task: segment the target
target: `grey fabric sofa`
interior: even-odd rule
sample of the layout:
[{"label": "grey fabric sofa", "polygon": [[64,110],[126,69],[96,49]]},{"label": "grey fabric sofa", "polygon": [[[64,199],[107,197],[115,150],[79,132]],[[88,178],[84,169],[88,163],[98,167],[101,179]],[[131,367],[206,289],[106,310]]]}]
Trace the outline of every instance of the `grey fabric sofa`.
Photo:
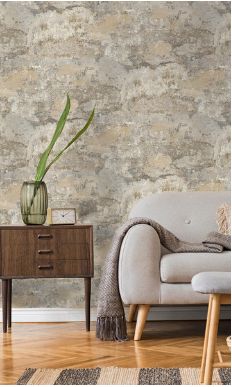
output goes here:
[{"label": "grey fabric sofa", "polygon": [[[230,252],[226,251],[220,254],[206,253],[171,253],[161,246],[158,235],[154,229],[148,225],[136,225],[131,228],[124,239],[120,252],[119,267],[119,288],[123,303],[131,305],[129,319],[132,320],[137,304],[139,307],[135,335],[135,341],[140,339],[150,306],[161,304],[170,305],[203,304],[208,303],[208,295],[194,292],[191,285],[192,277],[199,272],[210,271],[230,271]],[[154,194],[139,200],[130,213],[129,218],[140,216],[154,219],[173,233],[179,238],[191,242],[201,242],[209,231],[217,231],[216,214],[217,208],[223,203],[230,202],[230,192],[163,192]]]}]

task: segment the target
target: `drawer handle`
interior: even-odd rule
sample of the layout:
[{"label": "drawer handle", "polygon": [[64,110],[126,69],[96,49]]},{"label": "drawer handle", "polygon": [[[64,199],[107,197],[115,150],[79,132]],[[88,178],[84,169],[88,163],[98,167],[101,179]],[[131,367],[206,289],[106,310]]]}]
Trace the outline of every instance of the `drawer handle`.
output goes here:
[{"label": "drawer handle", "polygon": [[39,270],[48,269],[53,269],[53,265],[39,265],[38,268]]},{"label": "drawer handle", "polygon": [[51,250],[38,250],[38,254],[51,254],[54,252]]},{"label": "drawer handle", "polygon": [[38,239],[51,239],[54,237],[50,234],[38,234]]}]

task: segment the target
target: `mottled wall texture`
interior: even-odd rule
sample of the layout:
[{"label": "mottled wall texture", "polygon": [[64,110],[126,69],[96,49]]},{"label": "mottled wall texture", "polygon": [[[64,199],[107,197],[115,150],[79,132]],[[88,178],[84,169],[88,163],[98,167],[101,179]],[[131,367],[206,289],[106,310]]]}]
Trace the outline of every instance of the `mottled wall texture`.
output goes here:
[{"label": "mottled wall texture", "polygon": [[[100,273],[104,257],[115,229],[126,219],[130,209],[139,198],[154,192],[168,190],[188,191],[223,190],[229,188],[229,184],[230,60],[230,2],[39,2],[0,2],[0,129],[1,139],[0,166],[1,170],[0,191],[0,223],[20,223],[19,194],[22,181],[33,179],[38,158],[50,139],[57,119],[64,106],[66,93],[70,94],[72,101],[72,111],[63,135],[56,149],[64,145],[77,128],[81,127],[95,103],[96,113],[94,123],[88,131],[47,174],[46,181],[49,192],[49,206],[76,207],[80,221],[94,223],[95,255],[95,278],[93,282],[93,304],[96,304]],[[14,307],[68,307],[83,306],[83,285],[81,280],[28,280],[14,283]]]}]

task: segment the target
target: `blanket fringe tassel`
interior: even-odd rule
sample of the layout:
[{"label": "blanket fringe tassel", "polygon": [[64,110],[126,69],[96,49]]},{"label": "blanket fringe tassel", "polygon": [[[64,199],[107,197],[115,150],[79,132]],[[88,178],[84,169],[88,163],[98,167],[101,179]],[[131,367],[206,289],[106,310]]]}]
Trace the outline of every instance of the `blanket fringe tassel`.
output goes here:
[{"label": "blanket fringe tassel", "polygon": [[96,330],[96,337],[102,340],[107,341],[124,341],[128,340],[126,323],[125,316],[114,316],[110,317],[97,317]]}]

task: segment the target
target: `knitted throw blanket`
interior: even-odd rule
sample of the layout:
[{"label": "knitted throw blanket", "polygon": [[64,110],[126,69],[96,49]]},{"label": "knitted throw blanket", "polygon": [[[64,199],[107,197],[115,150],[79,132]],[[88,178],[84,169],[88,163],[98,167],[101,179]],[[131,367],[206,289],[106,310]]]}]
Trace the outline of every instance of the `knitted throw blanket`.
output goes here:
[{"label": "knitted throw blanket", "polygon": [[111,247],[106,258],[100,285],[98,305],[97,315],[96,336],[102,340],[115,340],[122,341],[127,340],[127,335],[125,315],[123,306],[119,291],[118,278],[118,266],[120,250],[124,237],[130,228],[138,224],[146,224],[151,226],[158,234],[161,244],[173,253],[192,252],[202,252],[219,253],[223,251],[224,249],[229,250],[231,249],[230,236],[221,234],[217,232],[212,232],[208,234],[206,239],[201,243],[192,243],[181,241],[172,233],[153,220],[146,218],[132,218],[117,230],[114,236]]}]

